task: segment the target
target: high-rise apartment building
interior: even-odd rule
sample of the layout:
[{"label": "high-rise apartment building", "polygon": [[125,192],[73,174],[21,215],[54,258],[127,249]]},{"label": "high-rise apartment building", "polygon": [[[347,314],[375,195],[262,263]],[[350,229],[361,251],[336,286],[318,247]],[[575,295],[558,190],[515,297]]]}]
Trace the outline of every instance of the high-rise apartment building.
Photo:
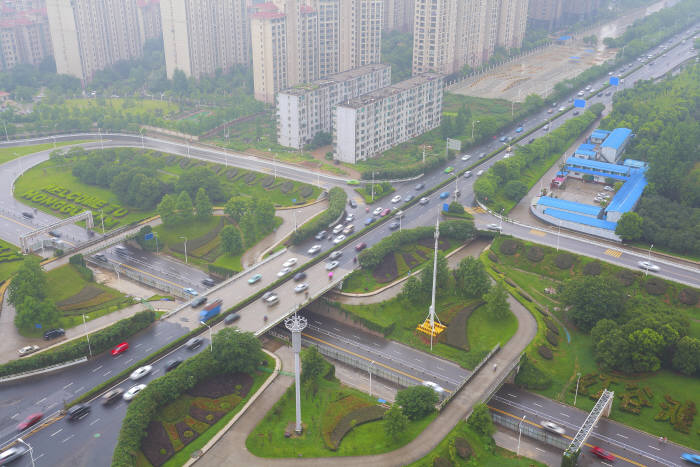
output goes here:
[{"label": "high-rise apartment building", "polygon": [[246,0],[160,0],[160,7],[167,75],[171,79],[176,69],[182,70],[186,76],[198,77],[213,74],[218,68],[227,71],[239,64],[245,65],[249,63],[251,38],[248,12]]},{"label": "high-rise apartment building", "polygon": [[336,104],[368,93],[391,84],[391,65],[374,64],[331,75],[323,79],[318,80],[281,91],[277,95],[277,116],[278,144],[299,149],[313,140],[316,135],[321,132],[332,133],[333,109]]},{"label": "high-rise apartment building", "polygon": [[280,12],[274,4],[269,3],[258,6],[258,10],[251,17],[251,36],[254,82],[254,99],[269,103],[274,103],[275,93],[279,90],[288,87],[287,72],[287,45],[286,18],[284,13]]},{"label": "high-rise apartment building", "polygon": [[384,13],[383,18],[383,31],[389,31],[396,30],[404,32],[412,32],[414,23],[414,13],[415,7],[414,0],[384,0],[383,9]]},{"label": "high-rise apartment building", "polygon": [[138,0],[138,16],[139,26],[142,41],[144,42],[149,39],[162,37],[162,30],[160,8],[160,0]]},{"label": "high-rise apartment building", "polygon": [[339,72],[381,61],[381,36],[383,17],[383,0],[340,0],[340,23],[339,32],[340,36],[339,65]]},{"label": "high-rise apartment building", "polygon": [[521,46],[524,35],[527,18],[528,0],[415,0],[413,63],[413,74],[431,71],[448,74],[455,73],[467,65],[474,67],[483,64],[493,53],[496,47],[516,48]]},{"label": "high-rise apartment building", "polygon": [[595,14],[600,6],[600,0],[530,0],[528,11],[528,20],[533,24],[545,27],[552,30],[565,24],[583,20]]},{"label": "high-rise apartment building", "polygon": [[442,109],[443,84],[443,75],[432,73],[425,73],[339,104],[335,106],[333,129],[333,138],[335,149],[335,158],[341,161],[352,163],[374,157],[399,144],[424,133],[440,125]]},{"label": "high-rise apartment building", "polygon": [[140,57],[143,51],[143,36],[139,28],[137,0],[46,0],[47,13],[57,70],[58,74],[68,74],[79,78],[84,82],[89,81],[95,72],[103,69],[121,60],[129,60]]},{"label": "high-rise apartment building", "polygon": [[53,53],[46,10],[32,8],[20,9],[23,5],[17,5],[16,9],[11,9],[6,7],[0,20],[0,70],[10,69],[19,64],[26,64],[37,65]]}]

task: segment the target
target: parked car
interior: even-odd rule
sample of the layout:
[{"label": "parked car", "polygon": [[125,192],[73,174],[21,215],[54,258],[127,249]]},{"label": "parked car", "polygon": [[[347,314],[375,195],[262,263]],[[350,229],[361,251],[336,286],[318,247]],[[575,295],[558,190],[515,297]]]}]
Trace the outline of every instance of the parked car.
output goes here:
[{"label": "parked car", "polygon": [[591,453],[604,460],[612,461],[616,458],[614,456],[605,450],[597,446],[593,446],[591,449]]},{"label": "parked car", "polygon": [[126,401],[131,401],[140,392],[147,387],[146,386],[145,384],[139,384],[134,386],[133,386],[127,391],[123,394],[123,399]]},{"label": "parked car", "polygon": [[376,216],[380,215],[383,210],[383,208],[382,207],[378,207],[374,209],[373,214],[375,216]]},{"label": "parked car", "polygon": [[402,197],[399,195],[395,195],[391,200],[392,203],[395,204],[401,201]]},{"label": "parked car", "polygon": [[648,261],[638,261],[638,266],[642,269],[650,271],[654,271],[656,272],[660,270],[660,267]]},{"label": "parked car", "polygon": [[184,293],[189,295],[196,296],[198,295],[198,292],[192,288],[184,288],[183,291]]},{"label": "parked car", "polygon": [[300,293],[308,289],[308,284],[306,283],[301,283],[294,287],[295,294],[296,293]]},{"label": "parked car", "polygon": [[357,252],[361,251],[367,247],[367,244],[364,242],[360,242],[362,243],[359,243],[354,247]]},{"label": "parked car", "polygon": [[225,317],[224,322],[227,325],[231,324],[240,319],[240,315],[237,313],[230,313]]},{"label": "parked car", "polygon": [[262,275],[258,273],[252,276],[248,279],[248,283],[251,284],[251,285],[256,283],[261,280],[262,276]]},{"label": "parked car", "polygon": [[365,220],[364,225],[367,226],[374,222],[376,219],[374,217],[370,217]]},{"label": "parked car", "polygon": [[28,346],[23,347],[17,351],[20,356],[24,356],[32,353],[37,351],[40,347],[37,345],[30,345]]},{"label": "parked car", "polygon": [[185,347],[189,350],[193,350],[199,347],[203,343],[203,339],[200,337],[193,337],[186,342]]},{"label": "parked car", "polygon": [[354,226],[353,224],[349,224],[351,225],[347,225],[343,230],[342,233],[347,236],[347,235],[351,234],[354,230]]},{"label": "parked car", "polygon": [[602,188],[606,191],[607,191],[611,192],[615,190],[614,189],[612,186],[605,186]]},{"label": "parked car", "polygon": [[133,371],[130,375],[130,379],[135,381],[140,379],[144,377],[149,374],[152,370],[153,369],[151,365],[147,365],[140,367]]},{"label": "parked car", "polygon": [[57,329],[52,329],[45,332],[43,336],[44,340],[49,340],[64,336],[65,335],[65,331],[61,328],[55,328]]},{"label": "parked car", "polygon": [[309,254],[313,255],[317,253],[322,249],[321,245],[316,244],[318,245],[314,245],[306,252]]},{"label": "parked car", "polygon": [[558,425],[552,422],[548,421],[541,421],[540,423],[545,430],[562,435],[566,432],[564,429]]},{"label": "parked car", "polygon": [[329,259],[334,260],[335,260],[341,257],[343,253],[342,251],[336,250],[338,251],[334,251],[329,255]]},{"label": "parked car", "polygon": [[23,421],[18,424],[17,429],[18,431],[22,431],[34,425],[38,422],[43,418],[43,413],[38,412],[30,415],[26,417]]},{"label": "parked car", "polygon": [[179,366],[183,361],[182,359],[175,359],[167,362],[165,365],[164,371],[167,373],[167,372],[171,371]]},{"label": "parked car", "polygon": [[447,191],[443,192],[439,195],[440,200],[441,199],[444,199],[448,198],[450,193]]},{"label": "parked car", "polygon": [[395,221],[389,225],[389,229],[391,230],[395,230],[399,228],[400,225],[399,222]]},{"label": "parked car", "polygon": [[74,421],[79,420],[83,418],[89,414],[91,409],[89,405],[85,404],[76,404],[68,410],[67,414],[70,421]]},{"label": "parked car", "polygon": [[419,200],[419,204],[422,205],[428,204],[429,200],[429,198],[427,197],[423,197]]},{"label": "parked car", "polygon": [[355,216],[353,213],[349,213],[346,217],[344,222],[347,224],[348,223],[352,222],[354,220]]},{"label": "parked car", "polygon": [[207,302],[207,297],[201,296],[192,300],[191,305],[192,308],[195,308],[202,305]]},{"label": "parked car", "polygon": [[277,277],[282,277],[291,271],[291,268],[287,267],[284,267],[277,273]]},{"label": "parked car", "polygon": [[333,241],[334,244],[338,244],[345,240],[347,238],[345,235],[341,234],[342,235],[338,235]]},{"label": "parked car", "polygon": [[521,133],[523,131],[523,127],[519,127],[515,129],[516,133]]},{"label": "parked car", "polygon": [[119,388],[115,388],[105,393],[102,397],[102,405],[109,405],[113,403],[117,400],[120,399],[124,391],[123,389]]},{"label": "parked car", "polygon": [[125,352],[129,349],[129,344],[126,342],[122,342],[116,346],[111,350],[111,354],[112,356],[116,356],[121,354]]},{"label": "parked car", "polygon": [[332,261],[328,263],[327,262],[325,269],[326,267],[326,270],[330,271],[336,268],[339,264],[339,262],[337,261]]},{"label": "parked car", "polygon": [[317,240],[322,240],[326,238],[327,232],[326,230],[322,230],[316,234],[314,238]]},{"label": "parked car", "polygon": [[25,455],[29,451],[27,447],[23,444],[18,443],[13,446],[5,450],[0,453],[0,465],[5,466]]},{"label": "parked car", "polygon": [[388,215],[391,211],[389,208],[386,208],[380,213],[381,217],[384,217]]}]

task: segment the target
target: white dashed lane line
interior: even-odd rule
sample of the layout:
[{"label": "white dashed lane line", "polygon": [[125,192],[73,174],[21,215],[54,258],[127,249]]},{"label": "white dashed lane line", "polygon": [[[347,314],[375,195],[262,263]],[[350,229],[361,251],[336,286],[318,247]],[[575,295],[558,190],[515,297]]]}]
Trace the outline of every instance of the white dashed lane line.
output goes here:
[{"label": "white dashed lane line", "polygon": [[63,428],[62,428],[57,431],[51,434],[50,437],[52,437],[63,431]]},{"label": "white dashed lane line", "polygon": [[64,390],[73,385],[74,383],[75,382],[70,382],[70,383],[64,386],[63,387]]},{"label": "white dashed lane line", "polygon": [[104,366],[102,365],[99,366],[92,370],[93,373],[99,370]]},{"label": "white dashed lane line", "polygon": [[64,443],[68,441],[74,437],[75,437],[75,434],[73,434],[71,435],[63,440],[62,439],[62,443]]},{"label": "white dashed lane line", "polygon": [[98,418],[96,419],[89,424],[91,426],[97,423],[102,419]]},{"label": "white dashed lane line", "polygon": [[628,437],[624,435],[617,433],[616,435],[623,438],[628,439]]}]

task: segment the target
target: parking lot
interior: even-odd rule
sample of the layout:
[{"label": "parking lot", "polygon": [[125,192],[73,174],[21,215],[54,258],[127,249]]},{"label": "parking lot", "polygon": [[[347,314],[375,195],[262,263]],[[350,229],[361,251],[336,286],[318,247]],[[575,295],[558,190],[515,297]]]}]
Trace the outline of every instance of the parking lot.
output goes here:
[{"label": "parking lot", "polygon": [[609,195],[611,200],[613,194],[612,192],[608,192],[602,188],[606,185],[570,178],[566,181],[564,188],[555,188],[552,192],[553,195],[560,199],[591,205],[599,205],[594,199],[598,193],[604,193]]}]

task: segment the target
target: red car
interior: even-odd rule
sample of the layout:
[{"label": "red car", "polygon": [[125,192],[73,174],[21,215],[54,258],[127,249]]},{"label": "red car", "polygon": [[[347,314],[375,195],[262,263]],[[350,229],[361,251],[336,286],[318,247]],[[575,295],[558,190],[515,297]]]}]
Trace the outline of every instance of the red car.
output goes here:
[{"label": "red car", "polygon": [[387,208],[383,210],[380,215],[381,217],[385,217],[387,215],[391,212],[391,209]]},{"label": "red car", "polygon": [[35,424],[42,419],[44,413],[34,413],[25,418],[22,422],[18,424],[17,429],[18,431],[22,431],[30,427]]},{"label": "red car", "polygon": [[113,356],[116,356],[122,353],[123,353],[129,349],[129,345],[127,342],[123,342],[119,344],[116,347],[110,351]]},{"label": "red car", "polygon": [[615,459],[614,455],[613,455],[601,448],[597,446],[595,446],[591,449],[591,453],[592,453],[598,457],[605,460],[612,461]]},{"label": "red car", "polygon": [[362,243],[358,243],[355,247],[356,252],[357,251],[361,251],[367,247],[367,244],[364,242],[360,242]]}]

